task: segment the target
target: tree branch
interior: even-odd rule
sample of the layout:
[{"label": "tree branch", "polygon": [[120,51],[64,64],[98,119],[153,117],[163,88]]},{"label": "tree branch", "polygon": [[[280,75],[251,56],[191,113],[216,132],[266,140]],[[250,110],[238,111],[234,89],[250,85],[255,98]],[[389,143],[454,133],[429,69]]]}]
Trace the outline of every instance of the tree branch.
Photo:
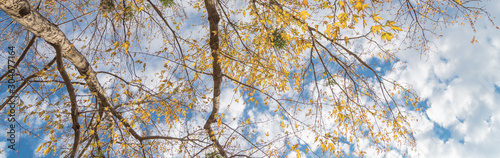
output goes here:
[{"label": "tree branch", "polygon": [[[19,58],[13,66],[13,70],[14,68],[15,70],[20,63],[25,57],[27,53],[30,49],[32,45],[33,45],[37,38],[34,34],[33,36],[23,51],[23,52]],[[1,81],[10,73],[8,72],[7,72],[0,77],[0,81]]]},{"label": "tree branch", "polygon": [[56,60],[56,58],[55,58],[47,64],[43,69],[31,75],[24,79],[20,86],[12,93],[14,95],[10,95],[0,106],[0,110],[1,110],[6,106],[8,102],[15,97],[17,93],[27,85],[30,81],[32,79],[39,76],[40,73],[46,71],[51,67],[52,67]]},{"label": "tree branch", "polygon": [[[73,64],[80,74],[84,78],[91,93],[97,97],[98,101],[98,105],[103,106],[98,109],[108,107],[111,114],[117,118],[125,127],[130,134],[139,141],[150,139],[152,137],[143,137],[139,135],[123,117],[120,113],[116,111],[110,103],[104,89],[100,84],[96,75],[97,74],[90,65],[90,64],[84,55],[75,48],[73,44],[69,41],[64,33],[54,24],[41,15],[38,11],[32,10],[28,1],[24,0],[7,0],[0,4],[0,9],[8,15],[14,20],[36,36],[40,37],[60,51],[62,57],[66,59]],[[162,137],[158,136],[157,139],[171,139],[171,137]],[[4,108],[7,102],[5,102],[4,105],[0,106],[0,110]],[[27,78],[26,80],[31,78]]]},{"label": "tree branch", "polygon": [[224,149],[220,144],[218,140],[216,139],[214,130],[209,126],[216,121],[216,116],[218,112],[219,108],[219,104],[221,89],[221,84],[223,75],[222,75],[220,63],[219,42],[219,28],[218,24],[220,20],[220,17],[216,9],[216,6],[214,0],[204,0],[205,6],[208,14],[209,28],[210,28],[209,32],[210,36],[209,45],[211,50],[211,54],[213,58],[212,65],[213,71],[212,78],[213,76],[214,88],[213,97],[212,101],[213,105],[212,107],[212,111],[204,126],[204,128],[208,134],[211,140],[219,151],[219,154],[224,157],[227,158],[227,155]]},{"label": "tree branch", "polygon": [[80,125],[78,121],[78,115],[79,115],[77,103],[76,98],[75,90],[72,84],[71,80],[64,67],[63,62],[61,51],[60,47],[59,47],[55,45],[51,45],[55,48],[56,52],[56,56],[57,68],[63,79],[67,90],[69,95],[71,106],[71,115],[72,123],[73,123],[72,127],[74,131],[74,137],[72,149],[70,153],[70,158],[74,158],[78,149],[79,142],[80,136]]}]

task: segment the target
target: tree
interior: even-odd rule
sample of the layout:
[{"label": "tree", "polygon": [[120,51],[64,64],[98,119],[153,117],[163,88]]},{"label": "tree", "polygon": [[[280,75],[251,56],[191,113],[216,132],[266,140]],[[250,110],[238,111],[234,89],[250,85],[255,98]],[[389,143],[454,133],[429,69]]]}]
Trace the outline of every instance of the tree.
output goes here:
[{"label": "tree", "polygon": [[[5,14],[2,19],[3,42],[17,43],[25,35],[27,43],[17,65],[20,85],[13,93],[31,95],[37,102],[19,104],[19,110],[25,124],[42,117],[43,122],[39,127],[26,128],[25,133],[41,133],[45,138],[35,152],[58,154],[73,157],[157,157],[164,154],[191,157],[256,157],[277,157],[295,152],[297,157],[304,154],[323,156],[354,154],[361,156],[365,154],[364,144],[384,153],[397,146],[410,150],[415,145],[408,111],[418,111],[420,101],[409,85],[404,85],[383,76],[385,72],[375,69],[383,63],[393,63],[397,61],[395,54],[402,49],[416,49],[426,53],[433,46],[428,40],[450,24],[468,22],[473,29],[475,19],[482,15],[492,18],[481,7],[481,1],[444,0],[440,1],[426,0],[371,0],[299,1],[265,0],[231,1],[210,0],[198,1],[148,0],[54,1],[3,0],[0,7]],[[229,118],[221,109],[240,110],[233,106],[244,104],[246,115]],[[234,95],[221,95],[223,89],[234,89]],[[231,100],[230,105],[221,105],[221,99]],[[1,109],[13,98],[5,97]],[[3,83],[7,75],[1,77]]]}]

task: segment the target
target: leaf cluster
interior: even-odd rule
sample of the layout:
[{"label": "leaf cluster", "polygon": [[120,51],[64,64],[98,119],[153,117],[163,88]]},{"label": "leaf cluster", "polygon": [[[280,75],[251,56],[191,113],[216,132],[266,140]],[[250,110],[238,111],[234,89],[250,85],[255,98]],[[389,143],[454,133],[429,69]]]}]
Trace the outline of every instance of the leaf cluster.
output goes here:
[{"label": "leaf cluster", "polygon": [[171,7],[175,4],[173,0],[159,0],[161,1],[163,6],[170,7]]},{"label": "leaf cluster", "polygon": [[276,28],[276,30],[275,28],[272,34],[271,42],[273,46],[274,47],[279,49],[283,49],[287,44],[287,42],[282,36],[282,32],[283,34],[284,30]]}]

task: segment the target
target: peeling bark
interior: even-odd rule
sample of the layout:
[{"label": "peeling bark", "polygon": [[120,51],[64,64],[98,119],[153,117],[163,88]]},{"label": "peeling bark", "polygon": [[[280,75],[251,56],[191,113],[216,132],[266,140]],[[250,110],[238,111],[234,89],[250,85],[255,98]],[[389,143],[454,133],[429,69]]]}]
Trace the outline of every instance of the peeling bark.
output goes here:
[{"label": "peeling bark", "polygon": [[54,46],[60,47],[62,57],[66,59],[72,63],[84,78],[88,85],[91,92],[96,92],[103,95],[105,94],[104,90],[97,80],[95,71],[91,68],[89,63],[85,57],[80,53],[66,37],[64,33],[54,24],[41,15],[36,10],[31,10],[31,6],[29,5],[28,1],[24,0],[6,0],[4,3],[0,4],[0,9],[10,16],[14,20],[36,36],[43,38],[47,42]]}]

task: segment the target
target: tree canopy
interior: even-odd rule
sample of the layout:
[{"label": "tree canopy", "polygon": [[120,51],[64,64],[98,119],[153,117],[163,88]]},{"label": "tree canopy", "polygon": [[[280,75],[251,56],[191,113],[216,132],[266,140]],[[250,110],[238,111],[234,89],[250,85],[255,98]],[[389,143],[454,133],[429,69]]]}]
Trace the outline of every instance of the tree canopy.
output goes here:
[{"label": "tree canopy", "polygon": [[[55,1],[51,0],[2,0],[0,4],[2,32],[2,43],[16,44],[20,47],[16,65],[16,81],[20,83],[13,93],[20,95],[18,123],[24,126],[23,133],[42,138],[35,151],[42,155],[53,154],[68,157],[159,157],[163,156],[206,157],[242,157],[315,156],[324,157],[350,155],[363,156],[368,148],[374,148],[382,154],[390,150],[411,151],[416,144],[413,136],[411,112],[417,112],[422,108],[419,96],[408,86],[383,75],[397,67],[396,53],[410,49],[426,53],[436,46],[429,42],[429,38],[439,38],[441,30],[455,24],[471,26],[473,31],[476,19],[482,16],[492,19],[479,0],[253,0],[238,1],[226,0],[100,0]],[[3,89],[8,78],[7,65],[3,66],[0,80]],[[15,97],[3,96],[1,110]]]}]

